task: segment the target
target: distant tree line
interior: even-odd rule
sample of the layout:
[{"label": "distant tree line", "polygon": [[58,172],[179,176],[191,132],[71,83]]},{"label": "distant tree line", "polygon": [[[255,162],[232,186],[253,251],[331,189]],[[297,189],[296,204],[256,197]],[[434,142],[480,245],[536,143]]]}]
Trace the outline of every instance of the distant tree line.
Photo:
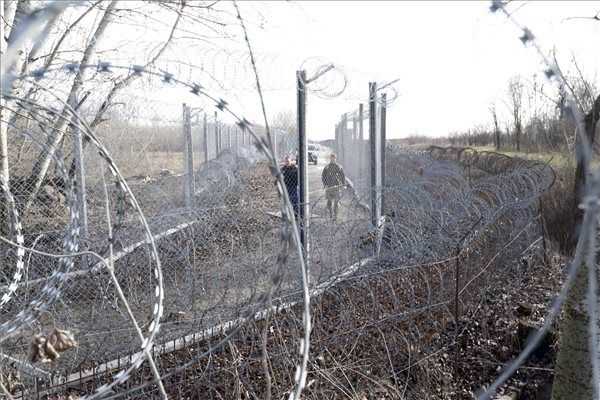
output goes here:
[{"label": "distant tree line", "polygon": [[575,121],[567,102],[567,93],[573,94],[580,108],[587,114],[591,109],[599,94],[598,88],[592,80],[585,79],[578,67],[576,75],[569,77],[567,85],[562,85],[558,90],[551,88],[535,75],[530,80],[518,75],[510,78],[505,95],[497,101],[489,105],[490,123],[476,126],[470,130],[452,133],[448,139],[451,145],[460,146],[483,146],[492,147],[498,150],[510,150],[520,152],[566,152],[573,154],[576,137]]}]

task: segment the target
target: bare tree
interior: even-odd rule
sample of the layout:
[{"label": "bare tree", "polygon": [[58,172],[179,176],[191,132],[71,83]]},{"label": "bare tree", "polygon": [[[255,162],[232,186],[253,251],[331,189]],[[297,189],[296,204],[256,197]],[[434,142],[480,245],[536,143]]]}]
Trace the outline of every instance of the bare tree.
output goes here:
[{"label": "bare tree", "polygon": [[[2,21],[0,21],[0,53],[5,54],[7,50],[7,44],[15,42],[15,36],[19,29],[12,28],[21,24],[25,16],[29,14],[31,10],[31,5],[30,0],[20,0],[18,1],[3,2],[1,9],[2,15]],[[6,108],[5,100],[1,100],[0,105],[0,174],[8,183],[9,177],[8,154],[8,125],[6,122],[10,117],[9,112]],[[8,66],[6,73],[9,74],[21,69],[25,58],[23,49],[21,55],[15,62]],[[9,88],[2,88],[3,92]]]},{"label": "bare tree", "polygon": [[491,104],[489,108],[490,112],[491,112],[494,126],[494,143],[496,151],[500,150],[501,143],[500,142],[500,132],[497,114],[496,108],[496,104]]},{"label": "bare tree", "polygon": [[[8,148],[7,131],[3,117],[4,105],[4,99],[0,96],[0,177],[3,179],[8,180],[8,159],[7,146]],[[5,24],[5,4],[0,4],[0,58],[4,58],[7,48],[7,43],[5,39],[5,32],[7,28],[7,24]],[[3,92],[4,88],[0,87],[0,92]]]},{"label": "bare tree", "polygon": [[520,76],[515,76],[509,81],[508,92],[510,104],[509,104],[513,120],[514,132],[514,138],[516,150],[520,152],[523,127],[523,92],[524,86],[521,80]]},{"label": "bare tree", "polygon": [[[123,89],[128,86],[141,75],[132,72],[122,78],[112,81],[112,86],[99,108],[90,124],[90,128],[94,130],[104,121],[104,116],[107,111],[113,105],[115,96]],[[182,0],[179,7],[176,11],[176,17],[166,39],[157,51],[143,67],[145,69],[156,63],[168,48],[173,40],[176,31],[180,23],[186,2]],[[76,165],[75,160],[72,160],[69,172],[71,176],[74,176]],[[84,146],[84,150],[87,143],[85,141]]]},{"label": "bare tree", "polygon": [[[32,186],[31,192],[25,206],[25,210],[30,206],[35,199],[44,180],[53,157],[64,136],[64,129],[67,123],[68,109],[64,108],[60,116],[56,121],[48,137],[44,152],[41,157],[37,160],[33,167],[30,179]],[[102,17],[83,54],[81,61],[82,66],[88,64],[90,59],[94,52],[99,41],[103,35],[113,16],[113,11],[118,0],[113,0],[109,4],[104,12]],[[66,103],[71,107],[76,107],[76,96],[83,83],[83,75],[86,71],[81,69],[77,71],[69,92]]]}]

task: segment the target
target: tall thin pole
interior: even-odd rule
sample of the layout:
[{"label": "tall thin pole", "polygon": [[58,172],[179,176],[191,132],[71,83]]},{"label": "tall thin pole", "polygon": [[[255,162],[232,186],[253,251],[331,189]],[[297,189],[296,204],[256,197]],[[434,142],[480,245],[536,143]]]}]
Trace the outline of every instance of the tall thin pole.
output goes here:
[{"label": "tall thin pole", "polygon": [[299,206],[300,234],[301,242],[303,246],[306,258],[309,253],[309,194],[307,172],[307,155],[306,120],[306,72],[303,70],[297,72],[297,115],[298,137],[298,155],[299,177]]},{"label": "tall thin pole", "polygon": [[[358,154],[360,157],[360,153],[357,153],[357,116],[353,113],[352,120],[352,129],[350,143],[350,151],[353,158]],[[348,168],[352,166],[353,177],[358,175],[356,172],[360,173],[359,167],[359,163],[353,162],[346,167]]]},{"label": "tall thin pole", "polygon": [[342,149],[341,160],[342,165],[344,165],[346,161],[347,145],[347,115],[345,112],[342,117],[340,134],[341,138],[341,145]]},{"label": "tall thin pole", "polygon": [[216,157],[218,157],[220,151],[219,144],[219,135],[218,128],[217,111],[215,111],[214,114],[214,129],[215,145]]},{"label": "tall thin pole", "polygon": [[387,97],[384,92],[381,96],[381,112],[380,116],[381,120],[380,124],[381,144],[380,163],[381,161],[381,178],[381,212],[384,213],[385,211],[385,183],[386,167],[385,163],[386,143],[386,112],[387,104],[386,106]]},{"label": "tall thin pole", "polygon": [[194,122],[192,126],[192,133],[194,136],[194,142],[197,143],[195,148],[192,150],[195,152],[201,152],[201,147],[202,139],[201,137],[202,133],[200,127],[201,127],[200,120],[200,112],[198,111],[194,113]]},{"label": "tall thin pole", "polygon": [[205,111],[203,119],[203,136],[204,156],[204,162],[205,166],[207,164],[209,159],[208,150],[208,137],[207,118],[207,114]]},{"label": "tall thin pole", "polygon": [[378,176],[380,172],[377,157],[377,138],[376,103],[376,96],[377,86],[376,82],[369,82],[369,132],[370,154],[370,182],[371,208],[371,221],[374,226],[378,226],[380,213],[379,206],[379,202],[377,196]]},{"label": "tall thin pole", "polygon": [[360,177],[363,173],[365,160],[364,136],[363,122],[364,116],[364,107],[363,103],[359,103],[358,121],[359,125],[358,126],[359,151],[359,174],[356,175]]},{"label": "tall thin pole", "polygon": [[76,184],[78,208],[80,220],[80,236],[83,238],[87,238],[88,230],[87,204],[86,196],[85,167],[83,160],[83,151],[82,134],[79,126],[74,117],[73,119],[74,147],[74,154],[76,166]]},{"label": "tall thin pole", "polygon": [[335,125],[335,139],[334,143],[335,151],[338,155],[338,157],[340,152],[339,135],[339,123]]},{"label": "tall thin pole", "polygon": [[239,155],[239,145],[240,135],[239,130],[236,126],[235,128],[234,133],[234,140],[235,152],[236,156]]},{"label": "tall thin pole", "polygon": [[273,149],[273,154],[277,160],[278,158],[279,160],[278,149],[278,131],[277,129],[273,129],[272,132],[273,143],[272,141]]},{"label": "tall thin pole", "polygon": [[[7,118],[7,111],[5,107],[5,101],[4,97],[0,97],[0,182],[4,182],[8,187],[9,183],[8,145],[8,138],[7,134],[8,126],[6,122]],[[3,58],[7,50],[7,42],[4,40],[5,36],[5,28],[4,3],[0,7],[0,53]],[[8,196],[3,196],[1,197],[4,201],[4,204],[8,205]],[[3,93],[5,89],[10,89],[0,86],[0,92]],[[4,80],[0,78],[0,85]],[[7,207],[6,212],[10,211]],[[6,20],[10,22],[10,18]]]},{"label": "tall thin pole", "polygon": [[193,164],[193,147],[190,114],[190,109],[184,102],[183,107],[183,131],[185,147],[184,150],[184,158],[185,162],[184,171],[184,193],[186,206],[191,209],[192,205],[193,195],[195,191]]}]

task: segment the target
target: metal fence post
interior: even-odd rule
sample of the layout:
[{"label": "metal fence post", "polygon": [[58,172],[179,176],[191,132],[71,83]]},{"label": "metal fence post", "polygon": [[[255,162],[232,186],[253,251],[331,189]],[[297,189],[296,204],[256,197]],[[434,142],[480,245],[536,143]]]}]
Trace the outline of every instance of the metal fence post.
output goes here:
[{"label": "metal fence post", "polygon": [[336,147],[337,159],[340,164],[343,163],[343,152],[342,125],[342,117],[341,115],[338,124],[336,125],[337,131]]},{"label": "metal fence post", "polygon": [[75,118],[73,118],[74,150],[74,155],[76,166],[76,184],[78,207],[80,222],[80,236],[87,239],[88,229],[86,184],[85,181],[85,168],[83,160],[83,151],[82,134],[79,126]]},{"label": "metal fence post", "polygon": [[307,171],[307,149],[306,126],[306,72],[303,70],[297,72],[297,114],[298,136],[298,154],[299,176],[299,204],[300,236],[306,259],[309,253],[309,193]]},{"label": "metal fence post", "polygon": [[220,151],[219,144],[218,124],[217,119],[217,111],[215,111],[214,114],[214,126],[213,124],[214,129],[215,147],[216,154],[215,158],[217,158],[219,154]]},{"label": "metal fence post", "polygon": [[342,154],[342,165],[345,165],[347,149],[347,113],[344,113],[342,116],[341,130]]},{"label": "metal fence post", "polygon": [[273,154],[276,160],[280,159],[279,158],[278,153],[278,141],[277,143],[278,137],[278,131],[275,129],[272,130],[273,136],[272,135],[273,142],[272,140],[273,150]]},{"label": "metal fence post", "polygon": [[204,159],[204,165],[208,164],[209,157],[208,152],[208,139],[207,118],[207,114],[205,111],[203,121],[203,139]]},{"label": "metal fence post", "polygon": [[239,149],[240,133],[238,128],[236,127],[235,126],[234,135],[234,140],[235,152],[236,156],[239,155]]},{"label": "metal fence post", "polygon": [[[356,152],[357,146],[357,117],[354,112],[352,115],[352,127],[350,143],[350,152],[354,160],[356,160],[357,150]],[[352,162],[347,168],[351,165],[352,167],[353,176],[357,176],[360,171],[359,171],[358,167],[358,163]]]},{"label": "metal fence post", "polygon": [[377,151],[378,153],[377,143],[376,98],[377,85],[376,82],[369,82],[369,133],[370,155],[370,182],[369,182],[371,197],[371,221],[373,226],[377,227],[379,222],[380,212],[379,202],[377,196],[377,192],[379,181],[380,167],[378,163]]},{"label": "metal fence post", "polygon": [[363,120],[364,118],[364,107],[363,103],[359,103],[358,120],[358,124],[359,122],[358,128],[359,150],[359,173],[355,176],[361,176],[364,170],[365,159],[364,138]]},{"label": "metal fence post", "polygon": [[386,167],[385,163],[386,143],[386,120],[387,96],[384,92],[381,96],[380,127],[380,132],[381,148],[380,152],[381,174],[380,181],[381,179],[381,213],[383,214],[385,211],[385,183]]},{"label": "metal fence post", "polygon": [[335,125],[335,140],[334,142],[335,152],[338,156],[339,158],[340,151],[339,132],[339,123]]},{"label": "metal fence post", "polygon": [[183,120],[184,148],[184,192],[186,207],[192,208],[193,193],[195,192],[193,164],[193,146],[191,128],[191,122],[190,109],[184,102],[183,107]]}]

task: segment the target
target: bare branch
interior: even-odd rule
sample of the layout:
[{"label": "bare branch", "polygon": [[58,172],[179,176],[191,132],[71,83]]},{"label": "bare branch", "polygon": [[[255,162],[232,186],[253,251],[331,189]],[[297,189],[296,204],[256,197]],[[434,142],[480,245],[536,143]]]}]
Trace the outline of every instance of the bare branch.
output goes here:
[{"label": "bare branch", "polygon": [[[37,161],[33,167],[31,175],[31,179],[33,183],[32,191],[26,204],[25,209],[29,208],[35,199],[45,177],[55,151],[62,141],[64,133],[62,128],[65,123],[65,118],[60,118],[56,121],[57,125],[53,130],[53,134],[49,136],[46,150],[44,155]],[[87,47],[80,64],[88,64],[91,57],[95,50],[97,44],[112,19],[111,12],[117,1],[113,0],[107,8],[94,33],[90,42]],[[73,107],[76,95],[83,83],[83,70],[78,70],[76,74],[66,103]],[[62,113],[63,115],[67,112],[65,108]]]},{"label": "bare branch", "polygon": [[598,10],[598,11],[595,15],[591,17],[587,16],[578,16],[568,17],[564,18],[561,22],[567,21],[578,20],[589,20],[593,21],[600,22],[600,10]]}]

